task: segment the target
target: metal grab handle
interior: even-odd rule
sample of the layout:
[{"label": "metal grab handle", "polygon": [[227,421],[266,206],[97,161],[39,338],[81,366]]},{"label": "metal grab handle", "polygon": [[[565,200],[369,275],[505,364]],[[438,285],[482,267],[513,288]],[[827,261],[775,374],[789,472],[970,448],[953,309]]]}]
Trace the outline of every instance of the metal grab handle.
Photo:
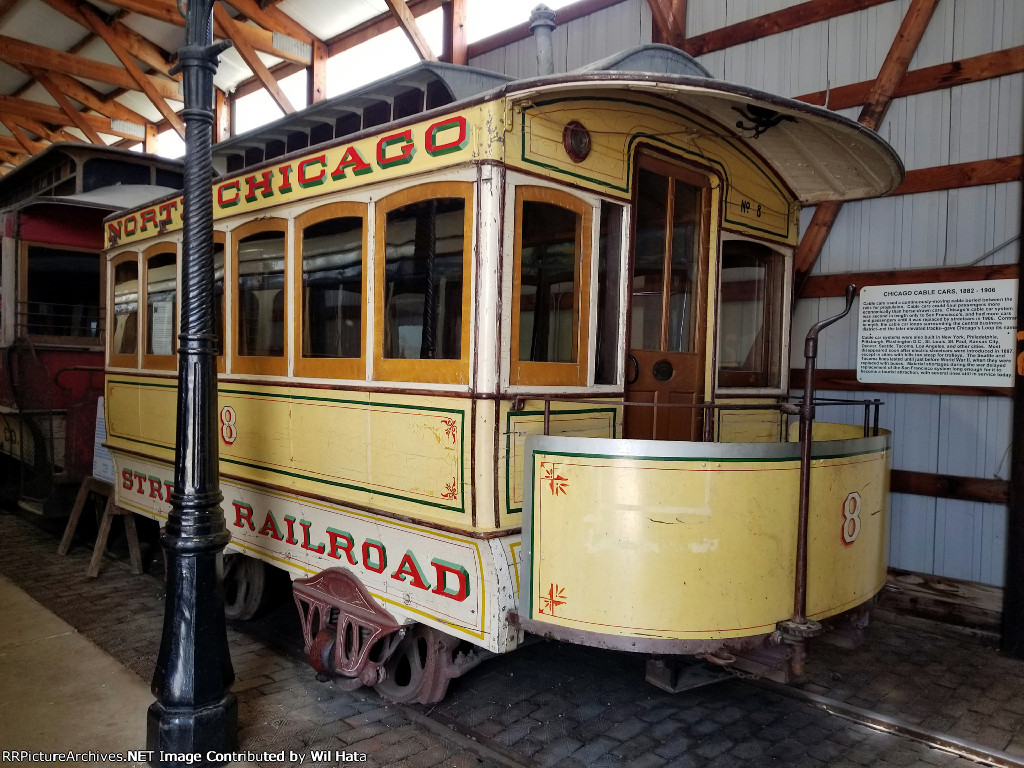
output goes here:
[{"label": "metal grab handle", "polygon": [[814,380],[817,354],[817,342],[820,331],[846,316],[851,310],[856,292],[856,285],[847,285],[845,293],[846,305],[842,312],[817,323],[810,328],[805,338],[805,377],[803,397],[800,407],[800,456],[799,501],[797,535],[797,553],[794,615],[790,621],[786,622],[788,631],[798,634],[821,631],[816,622],[809,621],[806,614],[807,592],[807,552],[810,485],[810,469],[812,449],[812,429],[815,416],[814,398],[815,386]]},{"label": "metal grab handle", "polygon": [[626,383],[628,385],[632,385],[638,381],[640,374],[640,369],[638,360],[632,354],[628,354],[627,359],[633,364],[634,372],[632,378],[627,378]]}]

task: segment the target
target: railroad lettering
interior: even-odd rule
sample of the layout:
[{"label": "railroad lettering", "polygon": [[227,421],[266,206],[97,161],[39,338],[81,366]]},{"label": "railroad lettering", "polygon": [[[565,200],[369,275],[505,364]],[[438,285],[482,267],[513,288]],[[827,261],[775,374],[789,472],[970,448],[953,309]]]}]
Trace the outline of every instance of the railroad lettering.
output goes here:
[{"label": "railroad lettering", "polygon": [[392,579],[404,582],[406,576],[410,577],[412,586],[425,590],[429,590],[431,586],[425,579],[421,569],[412,551],[406,551],[397,569],[391,576]]},{"label": "railroad lettering", "polygon": [[263,536],[269,536],[278,541],[282,541],[284,540],[272,511],[268,511],[263,525],[258,533]]},{"label": "railroad lettering", "polygon": [[296,522],[296,518],[290,515],[285,515],[284,518],[287,530],[286,543],[294,545],[298,543],[298,541],[294,536],[294,523]]},{"label": "railroad lettering", "polygon": [[[436,557],[430,559],[426,568],[421,563],[422,554],[407,548],[395,568],[389,571],[387,546],[381,541],[368,538],[358,543],[353,533],[330,526],[314,531],[314,522],[291,514],[277,514],[268,509],[260,524],[254,519],[255,511],[251,503],[233,498],[230,503],[234,513],[228,527],[279,542],[286,546],[326,557],[402,583],[419,590],[460,602],[467,600],[472,592],[469,570],[461,564]],[[173,485],[155,476],[125,468],[121,472],[121,489],[169,504]],[[271,551],[291,557],[279,547],[268,545]],[[433,580],[428,578],[432,568]],[[330,567],[325,562],[322,568]]]},{"label": "railroad lettering", "polygon": [[301,547],[306,550],[314,552],[319,554],[323,554],[325,550],[325,545],[321,542],[315,547],[310,547],[310,528],[312,524],[310,521],[304,520],[299,520],[299,525],[303,532],[303,540]]},{"label": "railroad lettering", "polygon": [[358,565],[357,561],[352,551],[355,545],[354,539],[351,534],[331,528],[327,528],[327,534],[329,538],[329,543],[330,549],[327,556],[337,559],[341,559],[339,552],[344,553],[346,560],[352,565]]},{"label": "railroad lettering", "polygon": [[252,521],[253,510],[251,506],[243,502],[233,500],[232,504],[235,510],[235,520],[234,525],[239,528],[243,528],[243,521],[246,523],[250,531],[255,531],[255,527]]},{"label": "railroad lettering", "polygon": [[[367,540],[363,542],[361,551],[364,567],[376,573],[381,573],[386,569],[387,563],[386,551],[383,545],[379,541]],[[370,552],[375,552],[374,558],[372,561]]]}]

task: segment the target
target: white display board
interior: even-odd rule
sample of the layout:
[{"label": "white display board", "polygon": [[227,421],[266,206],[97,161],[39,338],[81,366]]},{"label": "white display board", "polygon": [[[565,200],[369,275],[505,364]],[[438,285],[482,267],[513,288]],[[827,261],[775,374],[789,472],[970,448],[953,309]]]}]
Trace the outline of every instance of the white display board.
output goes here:
[{"label": "white display board", "polygon": [[1016,279],[864,287],[860,293],[857,377],[859,382],[1002,387],[1013,386],[1016,325]]},{"label": "white display board", "polygon": [[92,472],[93,477],[112,483],[114,482],[114,466],[112,457],[109,450],[104,445],[107,438],[105,419],[104,398],[100,396],[98,400],[95,426],[94,449],[94,454]]}]

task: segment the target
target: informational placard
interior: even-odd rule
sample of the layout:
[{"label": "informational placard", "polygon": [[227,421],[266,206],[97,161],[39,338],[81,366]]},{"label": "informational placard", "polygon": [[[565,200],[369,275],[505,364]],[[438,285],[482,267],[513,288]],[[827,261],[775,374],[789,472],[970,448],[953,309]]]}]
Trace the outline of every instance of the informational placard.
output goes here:
[{"label": "informational placard", "polygon": [[109,450],[104,445],[107,438],[107,433],[105,421],[104,398],[100,396],[98,400],[95,426],[94,449],[94,454],[92,472],[93,477],[110,483],[114,483],[114,466],[112,457]]},{"label": "informational placard", "polygon": [[968,386],[1008,387],[1013,385],[1016,324],[1016,279],[864,287],[861,291],[857,378],[859,382]]}]

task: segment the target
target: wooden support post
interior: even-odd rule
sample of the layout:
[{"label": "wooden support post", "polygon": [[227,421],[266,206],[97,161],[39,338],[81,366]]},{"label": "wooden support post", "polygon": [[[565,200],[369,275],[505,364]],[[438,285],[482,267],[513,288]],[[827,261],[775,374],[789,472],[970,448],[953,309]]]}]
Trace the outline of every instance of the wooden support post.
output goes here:
[{"label": "wooden support post", "polygon": [[442,60],[453,64],[464,65],[468,64],[465,24],[466,18],[466,0],[449,0],[442,5],[443,17],[443,27]]},{"label": "wooden support post", "polygon": [[307,104],[311,105],[327,99],[327,66],[328,54],[326,44],[319,40],[314,40],[312,47],[311,63],[308,72],[308,83]]}]

